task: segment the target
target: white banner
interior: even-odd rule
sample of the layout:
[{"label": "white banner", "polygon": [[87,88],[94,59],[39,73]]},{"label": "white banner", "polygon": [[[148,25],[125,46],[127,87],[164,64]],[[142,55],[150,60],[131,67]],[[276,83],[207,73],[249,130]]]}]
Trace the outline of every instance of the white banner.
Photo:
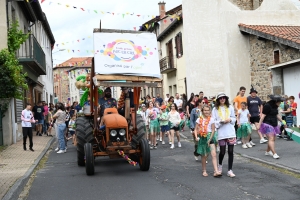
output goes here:
[{"label": "white banner", "polygon": [[145,76],[161,78],[157,45],[156,35],[152,33],[111,33],[96,32],[94,35],[94,51],[96,52],[95,57],[95,72],[98,74],[117,74],[128,75]]}]

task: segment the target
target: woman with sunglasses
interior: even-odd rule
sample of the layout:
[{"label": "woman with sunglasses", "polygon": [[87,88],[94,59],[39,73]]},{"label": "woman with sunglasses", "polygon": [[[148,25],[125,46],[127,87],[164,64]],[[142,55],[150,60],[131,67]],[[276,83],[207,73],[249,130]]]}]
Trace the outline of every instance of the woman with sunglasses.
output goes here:
[{"label": "woman with sunglasses", "polygon": [[212,112],[212,117],[214,118],[215,122],[215,127],[217,128],[218,136],[218,141],[220,149],[219,158],[219,163],[218,167],[219,173],[222,173],[222,163],[225,155],[226,149],[226,144],[228,147],[228,169],[227,176],[231,177],[235,177],[235,175],[232,170],[233,162],[233,153],[234,145],[236,142],[236,136],[234,127],[236,119],[234,109],[229,103],[229,98],[225,95],[226,94],[222,92],[217,95],[217,98],[215,106]]},{"label": "woman with sunglasses", "polygon": [[148,115],[149,120],[150,118],[150,123],[149,127],[150,131],[150,149],[157,149],[156,142],[156,134],[160,132],[160,128],[158,120],[158,112],[155,107],[154,109],[154,104],[151,100],[149,103],[148,101],[148,111],[147,109]]},{"label": "woman with sunglasses", "polygon": [[168,114],[170,124],[171,140],[171,147],[169,148],[173,149],[175,148],[174,145],[174,132],[176,132],[176,134],[178,142],[178,147],[181,147],[180,139],[179,126],[181,119],[179,113],[177,111],[177,105],[174,103],[171,104],[171,109],[169,113]]}]

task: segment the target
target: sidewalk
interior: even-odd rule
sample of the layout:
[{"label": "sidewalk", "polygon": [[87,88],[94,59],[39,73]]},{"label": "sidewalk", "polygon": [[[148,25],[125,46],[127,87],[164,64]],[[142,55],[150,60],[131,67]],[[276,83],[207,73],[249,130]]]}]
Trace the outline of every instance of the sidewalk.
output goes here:
[{"label": "sidewalk", "polygon": [[252,139],[256,146],[247,149],[243,149],[241,145],[236,145],[234,149],[235,153],[240,154],[240,155],[251,159],[256,161],[277,167],[283,168],[296,173],[300,174],[300,144],[295,141],[289,141],[282,139],[280,139],[276,138],[275,143],[275,149],[276,153],[281,157],[279,159],[275,159],[271,156],[265,156],[265,152],[267,148],[267,143],[263,144],[260,144],[258,135],[256,131],[252,131]]},{"label": "sidewalk", "polygon": [[28,143],[29,143],[27,138],[27,151],[23,151],[23,141],[21,140],[14,144],[7,147],[3,150],[0,153],[0,199],[17,199],[19,194],[23,189],[24,186],[27,182],[30,176],[54,140],[54,137],[40,136],[36,136],[34,131],[33,142],[33,146],[34,152],[29,151]]}]

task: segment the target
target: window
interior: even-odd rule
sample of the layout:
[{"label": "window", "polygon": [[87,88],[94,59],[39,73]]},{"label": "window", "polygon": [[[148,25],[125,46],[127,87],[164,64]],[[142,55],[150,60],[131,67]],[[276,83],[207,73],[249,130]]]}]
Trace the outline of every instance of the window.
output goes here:
[{"label": "window", "polygon": [[183,56],[183,48],[182,37],[182,33],[180,32],[176,35],[175,39],[176,47],[176,57],[179,58]]},{"label": "window", "polygon": [[16,20],[16,13],[14,8],[12,5],[11,9],[12,15],[12,22],[15,22]]},{"label": "window", "polygon": [[274,64],[279,64],[280,62],[280,55],[279,50],[275,50],[274,53]]}]

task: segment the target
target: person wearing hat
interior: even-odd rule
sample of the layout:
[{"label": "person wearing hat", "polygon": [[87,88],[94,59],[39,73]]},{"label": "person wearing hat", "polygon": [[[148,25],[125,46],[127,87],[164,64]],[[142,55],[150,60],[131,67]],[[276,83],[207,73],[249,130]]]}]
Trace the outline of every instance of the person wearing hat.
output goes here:
[{"label": "person wearing hat", "polygon": [[279,108],[281,102],[284,101],[284,97],[283,99],[280,95],[268,95],[271,100],[266,103],[263,107],[262,113],[258,126],[258,128],[262,134],[266,134],[267,135],[269,140],[268,143],[267,152],[266,150],[265,155],[269,156],[269,155],[274,157],[272,158],[278,159],[279,157],[275,150],[275,141],[276,135],[280,133],[280,126],[278,125],[278,121],[279,121],[284,125],[286,125],[285,121],[278,115],[278,106]]},{"label": "person wearing hat", "polygon": [[215,106],[212,112],[212,117],[214,118],[215,122],[215,126],[217,130],[218,134],[218,143],[220,148],[218,169],[219,173],[222,173],[222,163],[225,155],[226,149],[226,144],[228,147],[228,169],[227,176],[231,177],[235,177],[235,175],[232,170],[233,162],[233,155],[234,145],[236,142],[236,137],[235,130],[234,126],[236,121],[236,118],[233,106],[231,106],[229,102],[229,98],[225,93],[221,92],[219,93],[218,93],[216,101]]},{"label": "person wearing hat", "polygon": [[116,108],[117,106],[117,101],[113,98],[112,97],[111,93],[111,89],[112,88],[108,87],[104,90],[104,97],[100,98],[98,102],[100,107],[100,116],[103,116],[104,110],[107,108]]},{"label": "person wearing hat", "polygon": [[[247,104],[250,115],[250,123],[254,124],[257,130],[257,132],[260,138],[260,144],[266,143],[269,140],[264,139],[263,135],[261,133],[258,128],[258,124],[260,119],[261,114],[262,116],[262,111],[263,107],[261,99],[257,96],[257,91],[252,87],[249,94],[251,95],[247,97]],[[250,144],[253,146],[255,146],[255,144],[250,137]]]}]

